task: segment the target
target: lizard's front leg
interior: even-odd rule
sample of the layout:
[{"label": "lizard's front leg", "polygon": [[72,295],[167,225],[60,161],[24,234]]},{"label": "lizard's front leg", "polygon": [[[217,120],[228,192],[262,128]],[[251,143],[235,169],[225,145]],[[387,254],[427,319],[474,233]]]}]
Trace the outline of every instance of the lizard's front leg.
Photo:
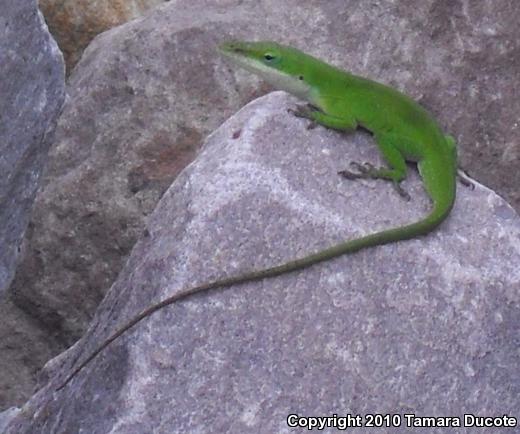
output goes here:
[{"label": "lizard's front leg", "polygon": [[353,130],[357,128],[357,121],[352,117],[346,114],[340,117],[328,114],[312,104],[308,104],[304,105],[297,105],[295,109],[288,109],[288,112],[298,117],[308,119],[312,122],[307,128],[309,129],[314,128],[318,124],[334,129],[344,131]]}]

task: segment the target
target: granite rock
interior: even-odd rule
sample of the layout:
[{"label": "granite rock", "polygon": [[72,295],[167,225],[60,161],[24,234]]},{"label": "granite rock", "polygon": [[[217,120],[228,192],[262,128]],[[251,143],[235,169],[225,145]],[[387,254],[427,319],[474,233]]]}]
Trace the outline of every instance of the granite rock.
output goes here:
[{"label": "granite rock", "polygon": [[[47,365],[41,388],[9,423],[6,434],[87,432],[91,433],[292,432],[287,423],[287,415],[311,416],[401,414],[401,426],[391,432],[410,432],[403,415],[439,416],[519,416],[518,328],[520,315],[520,219],[513,209],[493,192],[477,183],[473,189],[461,187],[453,212],[437,231],[423,238],[369,249],[280,277],[201,294],[157,312],[107,348],[60,391],[55,390],[71,369],[118,327],[153,302],[201,282],[275,264],[372,231],[416,220],[428,211],[429,204],[415,170],[403,185],[413,198],[406,206],[388,182],[372,181],[349,182],[335,174],[352,160],[381,163],[370,136],[362,133],[346,135],[321,128],[306,130],[306,122],[286,113],[297,101],[279,91],[249,104],[210,136],[196,160],[179,175],[149,219],[146,235],[137,243],[126,265],[99,308],[89,330],[77,344]],[[349,428],[350,433],[364,433],[366,428]],[[476,432],[471,428],[460,427],[458,433]],[[444,428],[433,428],[427,432],[442,433]]]},{"label": "granite rock", "polygon": [[55,0],[39,0],[39,6],[49,26],[50,31],[54,36],[64,55],[68,73],[70,72],[79,60],[84,50],[95,36],[109,29],[141,16],[152,8],[165,2],[164,0]]},{"label": "granite rock", "polygon": [[393,85],[418,100],[439,119],[445,131],[457,137],[462,166],[478,179],[486,182],[520,210],[518,158],[519,69],[520,11],[515,0],[483,0],[475,3],[432,0],[318,2],[307,0],[285,0],[274,3],[270,0],[240,1],[177,0],[159,7],[145,16],[95,37],[69,80],[70,98],[59,123],[49,165],[25,242],[25,255],[12,287],[13,301],[65,348],[83,333],[98,303],[117,276],[131,248],[142,233],[147,217],[179,171],[195,157],[202,139],[243,104],[269,89],[259,79],[225,64],[215,53],[216,42],[231,38],[276,40],[295,46],[347,70]]},{"label": "granite rock", "polygon": [[23,0],[15,2],[2,1],[0,21],[0,69],[1,73],[0,88],[0,296],[4,295],[14,276],[21,241],[27,226],[41,172],[47,158],[48,150],[55,124],[64,99],[64,69],[62,56],[47,28],[34,0]]}]

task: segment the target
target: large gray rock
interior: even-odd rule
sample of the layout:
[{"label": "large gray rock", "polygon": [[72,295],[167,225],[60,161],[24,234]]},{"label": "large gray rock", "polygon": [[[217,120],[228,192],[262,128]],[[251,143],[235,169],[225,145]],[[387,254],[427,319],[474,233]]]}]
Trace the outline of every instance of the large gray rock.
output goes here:
[{"label": "large gray rock", "polygon": [[[44,186],[36,202],[31,231],[27,238],[27,252],[13,286],[16,304],[57,331],[64,341],[71,343],[81,335],[98,303],[117,275],[128,253],[143,229],[145,219],[180,170],[194,157],[202,139],[247,100],[262,90],[260,81],[246,72],[230,69],[215,53],[216,42],[225,38],[275,39],[297,46],[347,69],[394,85],[419,99],[439,117],[446,130],[459,138],[463,161],[488,134],[494,134],[493,153],[505,142],[517,143],[510,125],[520,109],[520,98],[515,97],[517,65],[506,42],[520,36],[518,9],[513,1],[503,2],[503,8],[494,8],[495,0],[483,1],[459,11],[458,6],[433,1],[370,4],[353,0],[340,7],[336,4],[302,1],[296,9],[292,2],[279,2],[277,12],[269,17],[269,25],[257,21],[271,3],[266,1],[219,4],[198,0],[190,2],[171,2],[148,16],[107,32],[96,38],[86,51],[69,84],[70,97],[59,123]],[[515,185],[520,184],[519,172],[510,165],[510,176],[500,176]],[[500,71],[485,69],[500,59]],[[474,33],[465,24],[470,19],[474,29],[487,29]],[[501,191],[509,198],[516,187]],[[505,158],[494,158],[497,165],[505,163]],[[481,145],[477,154],[487,152]]]},{"label": "large gray rock", "polygon": [[53,333],[22,311],[7,297],[0,304],[0,364],[0,411],[9,407],[22,405],[34,391],[34,387],[38,373],[43,365],[60,350],[64,343],[55,340]]},{"label": "large gray rock", "polygon": [[[25,243],[27,252],[12,287],[15,304],[66,346],[82,334],[102,297],[117,276],[131,248],[143,230],[145,220],[179,171],[194,158],[202,139],[244,103],[268,89],[255,76],[226,66],[214,51],[217,41],[231,38],[272,39],[291,44],[349,70],[394,85],[418,99],[439,118],[446,131],[458,137],[463,166],[495,188],[520,210],[517,115],[520,111],[518,88],[518,42],[520,38],[520,10],[515,0],[482,0],[478,2],[457,2],[430,0],[317,2],[309,0],[276,2],[276,14],[271,0],[221,1],[172,1],[152,14],[100,35],[90,44],[69,83],[70,98],[59,124],[49,166]],[[25,360],[41,359],[27,353]]]},{"label": "large gray rock", "polygon": [[10,421],[12,419],[18,414],[19,410],[18,408],[12,407],[4,411],[0,412],[0,433],[2,433],[5,429],[7,425]]},{"label": "large gray rock", "polygon": [[64,99],[64,66],[62,56],[55,42],[50,35],[34,0],[9,1],[0,0],[0,203],[0,298],[13,279],[20,247],[20,243],[27,226],[36,190],[39,184],[40,174],[47,157],[48,149],[55,123]]},{"label": "large gray rock", "polygon": [[[301,416],[364,415],[375,412],[401,414],[401,428],[391,432],[409,432],[403,414],[427,416],[461,416],[467,412],[480,416],[517,416],[520,405],[520,371],[518,363],[518,319],[520,315],[520,219],[509,205],[491,191],[477,184],[474,190],[461,186],[453,212],[437,231],[419,239],[370,249],[281,277],[202,294],[156,313],[102,352],[61,391],[54,391],[71,369],[117,328],[151,303],[207,280],[276,264],[350,238],[417,219],[430,207],[414,170],[404,185],[413,198],[405,203],[388,183],[380,181],[348,182],[335,174],[352,160],[380,162],[371,138],[364,133],[340,134],[320,127],[307,131],[305,121],[286,114],[297,101],[278,91],[250,104],[210,136],[198,158],[175,181],[149,219],[145,236],[139,241],[119,277],[101,305],[86,335],[68,351],[48,364],[40,390],[10,423],[5,433],[194,433],[292,432],[285,422],[291,412]],[[458,434],[476,431],[461,427]],[[348,432],[365,433],[363,427]]]},{"label": "large gray rock", "polygon": [[49,330],[24,313],[6,297],[5,291],[14,275],[21,241],[28,222],[43,165],[46,161],[53,130],[64,98],[64,67],[62,55],[50,35],[34,0],[8,1],[0,0],[0,208],[0,410],[23,403],[33,390],[36,374],[46,360],[58,351],[63,344],[58,345],[49,334]]}]

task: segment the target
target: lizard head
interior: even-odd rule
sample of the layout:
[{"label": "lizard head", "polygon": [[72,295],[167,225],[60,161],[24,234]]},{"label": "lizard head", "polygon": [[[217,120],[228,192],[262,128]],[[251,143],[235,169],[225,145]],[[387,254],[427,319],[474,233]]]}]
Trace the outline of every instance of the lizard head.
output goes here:
[{"label": "lizard head", "polygon": [[308,100],[311,89],[311,85],[307,79],[308,60],[313,58],[291,47],[268,41],[255,42],[235,41],[230,41],[221,44],[218,49],[220,53],[237,65],[245,69],[258,75],[277,89],[284,90],[303,99]]}]

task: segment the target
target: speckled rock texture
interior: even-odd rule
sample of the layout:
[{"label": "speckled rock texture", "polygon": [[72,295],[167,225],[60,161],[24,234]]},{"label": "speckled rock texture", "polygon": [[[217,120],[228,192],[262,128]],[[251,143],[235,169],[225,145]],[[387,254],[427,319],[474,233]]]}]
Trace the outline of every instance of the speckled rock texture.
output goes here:
[{"label": "speckled rock texture", "polygon": [[[47,365],[41,388],[10,423],[5,433],[195,433],[293,432],[287,425],[288,414],[323,416],[378,413],[417,414],[422,416],[503,415],[519,416],[518,330],[520,314],[520,219],[513,209],[493,192],[477,183],[474,190],[461,186],[453,212],[438,230],[426,237],[367,250],[287,275],[196,296],[156,313],[107,348],[59,392],[54,391],[70,370],[120,325],[153,302],[204,281],[275,264],[375,230],[419,219],[430,207],[414,169],[404,186],[413,198],[407,203],[384,181],[346,181],[336,174],[352,160],[379,163],[377,151],[368,133],[342,134],[321,128],[306,130],[306,122],[286,113],[297,101],[278,91],[249,104],[209,137],[197,159],[180,174],[149,219],[146,234],[137,244],[121,274],[102,303],[86,335],[75,346]],[[410,432],[404,424],[391,432]],[[352,428],[348,432],[365,433],[365,428]],[[458,433],[476,432],[460,427]],[[428,432],[446,432],[433,427]]]},{"label": "speckled rock texture", "polygon": [[[447,1],[383,0],[379,1],[243,0],[176,0],[159,7],[143,17],[99,35],[90,44],[69,80],[69,99],[57,129],[55,144],[26,238],[23,258],[11,290],[13,302],[64,348],[82,335],[101,299],[116,278],[133,246],[144,230],[145,221],[177,174],[195,157],[204,137],[246,102],[270,89],[258,79],[223,63],[214,50],[219,41],[232,38],[277,40],[297,47],[345,69],[393,85],[418,100],[438,118],[445,131],[457,137],[462,165],[476,178],[488,184],[520,210],[519,127],[520,99],[518,81],[519,71],[520,9],[516,0]],[[23,360],[36,360],[33,354],[23,353]],[[8,351],[26,351],[15,347]]]},{"label": "speckled rock texture", "polygon": [[39,0],[39,5],[52,33],[64,54],[67,70],[70,72],[79,60],[85,48],[95,36],[109,29],[141,16],[152,8],[165,2],[165,0]]},{"label": "speckled rock texture", "polygon": [[8,409],[1,412],[0,413],[0,433],[4,431],[7,425],[12,418],[18,414],[20,410],[14,407],[12,407]]},{"label": "speckled rock texture", "polygon": [[32,390],[36,373],[45,361],[60,348],[53,345],[47,337],[48,330],[43,329],[8,299],[6,291],[14,277],[23,237],[27,227],[36,191],[40,183],[42,170],[47,160],[48,150],[59,113],[65,96],[64,65],[62,56],[33,0],[8,1],[0,0],[0,320],[0,410],[23,403]]},{"label": "speckled rock texture", "polygon": [[28,220],[42,168],[46,160],[49,143],[64,97],[64,75],[63,58],[48,30],[33,0],[11,2],[3,0],[0,4],[2,12],[0,18],[0,69],[2,78],[0,84],[0,297],[4,293],[13,278],[20,247],[20,243],[27,226]]}]

